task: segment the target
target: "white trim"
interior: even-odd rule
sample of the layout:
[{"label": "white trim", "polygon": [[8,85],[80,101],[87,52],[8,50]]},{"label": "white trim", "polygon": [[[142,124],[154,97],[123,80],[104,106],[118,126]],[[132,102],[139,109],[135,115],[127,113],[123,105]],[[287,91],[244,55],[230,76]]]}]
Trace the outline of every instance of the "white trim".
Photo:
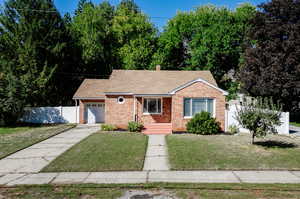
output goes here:
[{"label": "white trim", "polygon": [[[123,96],[119,96],[117,99],[117,103],[120,104],[124,104],[125,102],[125,98]],[[118,100],[123,99],[123,101],[121,102]]]},{"label": "white trim", "polygon": [[133,93],[127,92],[104,92],[105,95],[135,95]]},{"label": "white trim", "polygon": [[[142,115],[162,115],[163,113],[163,98],[161,97],[142,97]],[[160,99],[161,101],[161,112],[159,113],[154,113],[144,112],[144,101],[145,99]],[[148,100],[147,101],[147,109],[148,107]],[[157,105],[158,106],[158,102]],[[158,109],[158,107],[156,108]]]},{"label": "white trim", "polygon": [[[209,99],[213,100],[213,113],[212,117],[215,118],[216,118],[216,98],[206,97],[183,97],[183,118],[185,119],[189,119],[193,118],[192,107],[193,102],[192,104],[193,99],[205,99],[206,101],[205,100],[206,106],[206,111],[208,110],[208,106],[207,99]],[[184,103],[185,99],[190,99],[190,108],[191,116],[185,116],[184,113],[185,115],[184,109],[185,111],[185,105]]]},{"label": "white trim", "polygon": [[206,84],[211,87],[214,88],[219,91],[222,92],[223,95],[228,95],[228,92],[220,88],[219,88],[216,86],[200,78],[197,79],[192,81],[191,81],[181,86],[176,88],[169,92],[170,94],[174,94],[178,91],[191,85],[197,82],[201,82]]},{"label": "white trim", "polygon": [[86,100],[84,99],[89,100],[98,100],[96,99],[100,100],[104,100],[106,98],[104,97],[73,97],[73,100]]},{"label": "white trim", "polygon": [[173,95],[169,94],[136,94],[133,96],[140,97],[145,97],[149,98],[154,97],[152,98],[159,97],[170,97]]}]

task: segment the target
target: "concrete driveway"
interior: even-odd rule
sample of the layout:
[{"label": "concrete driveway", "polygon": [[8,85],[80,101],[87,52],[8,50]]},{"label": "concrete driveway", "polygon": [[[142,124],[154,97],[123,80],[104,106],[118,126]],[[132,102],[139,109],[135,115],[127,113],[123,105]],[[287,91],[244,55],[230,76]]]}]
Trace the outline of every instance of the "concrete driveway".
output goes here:
[{"label": "concrete driveway", "polygon": [[300,136],[300,127],[296,127],[296,126],[291,125],[289,126],[290,132],[291,135],[295,135]]},{"label": "concrete driveway", "polygon": [[0,173],[27,173],[38,172],[47,165],[53,160],[71,147],[96,131],[100,130],[100,126],[94,126],[82,125],[75,128],[69,130],[65,132],[52,137],[29,147],[13,154],[5,158],[0,160]]}]

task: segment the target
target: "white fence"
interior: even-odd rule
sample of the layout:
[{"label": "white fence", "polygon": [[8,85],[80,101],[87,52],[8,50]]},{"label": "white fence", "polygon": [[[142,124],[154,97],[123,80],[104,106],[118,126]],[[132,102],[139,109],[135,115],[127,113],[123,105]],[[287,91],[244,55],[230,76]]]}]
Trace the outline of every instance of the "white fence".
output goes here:
[{"label": "white fence", "polygon": [[[31,123],[79,123],[79,107],[73,106],[61,106],[59,107],[48,107],[26,108],[25,113],[21,119],[21,121]],[[227,132],[229,125],[234,125],[238,126],[241,132],[249,132],[248,130],[243,128],[239,125],[237,120],[235,119],[237,110],[235,105],[229,105],[229,110],[226,110],[225,115],[225,129]],[[289,112],[283,112],[281,116],[281,120],[282,124],[276,128],[279,134],[289,134]]]},{"label": "white fence", "polygon": [[78,123],[79,121],[79,107],[73,106],[61,106],[59,107],[46,107],[26,108],[23,116],[20,120],[24,122],[33,123]]},{"label": "white fence", "polygon": [[[225,114],[226,121],[225,130],[227,131],[229,126],[231,125],[235,125],[239,127],[240,132],[249,132],[249,130],[241,127],[236,119],[237,107],[239,110],[240,106],[239,105],[237,106],[233,104],[231,105],[229,105],[229,107]],[[289,112],[282,112],[280,120],[281,120],[281,125],[276,127],[278,134],[289,134]]]}]

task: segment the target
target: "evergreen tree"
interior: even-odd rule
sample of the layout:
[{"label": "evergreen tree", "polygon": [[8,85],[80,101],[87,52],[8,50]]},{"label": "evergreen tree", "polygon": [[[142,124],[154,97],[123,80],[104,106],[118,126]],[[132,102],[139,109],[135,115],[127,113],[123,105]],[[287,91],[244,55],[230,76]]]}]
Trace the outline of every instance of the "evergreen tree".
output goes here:
[{"label": "evergreen tree", "polygon": [[[40,105],[49,105],[47,96],[54,86],[49,83],[54,73],[61,65],[63,58],[63,50],[65,46],[64,40],[64,24],[62,19],[51,0],[9,0],[4,4],[4,8],[0,14],[0,52],[1,50],[0,64],[1,82],[5,87],[0,90],[1,100],[0,111],[2,122],[11,123],[10,118],[16,119],[19,115],[25,105],[35,106]],[[16,111],[9,111],[14,108]]]}]

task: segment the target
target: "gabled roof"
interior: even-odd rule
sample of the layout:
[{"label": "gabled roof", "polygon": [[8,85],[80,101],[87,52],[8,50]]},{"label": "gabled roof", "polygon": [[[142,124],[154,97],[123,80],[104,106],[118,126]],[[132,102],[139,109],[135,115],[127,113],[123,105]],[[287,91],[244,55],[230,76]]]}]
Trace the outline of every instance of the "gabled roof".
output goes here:
[{"label": "gabled roof", "polygon": [[191,83],[194,81],[201,81],[208,84],[208,85],[221,91],[223,91],[222,89],[218,88],[217,84],[210,71],[168,71],[162,70],[158,71],[144,70],[113,70],[109,80],[97,79],[87,79],[82,83],[80,87],[75,94],[73,98],[84,98],[103,97],[107,94],[118,93],[126,94],[147,95],[153,95],[172,94],[175,90]]},{"label": "gabled roof", "polygon": [[196,79],[201,78],[214,85],[217,86],[217,85],[210,71],[166,71],[162,70],[158,71],[144,70],[114,70],[110,78],[111,82],[110,88],[105,92],[127,92],[137,94],[164,94],[168,93],[174,89],[186,83]]},{"label": "gabled roof", "polygon": [[100,99],[105,98],[105,94],[104,93],[109,86],[110,81],[107,79],[85,79],[77,90],[73,97],[73,99]]}]

